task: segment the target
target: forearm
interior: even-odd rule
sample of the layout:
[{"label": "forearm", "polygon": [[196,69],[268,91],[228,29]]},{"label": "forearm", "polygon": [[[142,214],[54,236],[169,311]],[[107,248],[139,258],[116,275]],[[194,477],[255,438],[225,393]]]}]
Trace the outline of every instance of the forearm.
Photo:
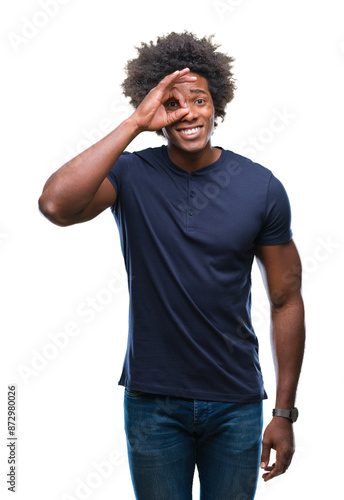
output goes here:
[{"label": "forearm", "polygon": [[284,409],[291,409],[295,404],[296,394],[303,358],[305,342],[304,311],[303,302],[300,294],[280,307],[273,307],[272,312],[272,330],[271,341],[276,373],[276,382],[277,386],[275,408]]},{"label": "forearm", "polygon": [[128,145],[139,133],[132,119],[130,118],[120,124],[115,130],[68,162],[64,165],[48,179],[43,189],[43,192],[39,200],[39,205],[42,212],[56,213],[60,213],[64,216],[76,214],[84,209],[91,201],[99,187],[110,171],[113,165]]},{"label": "forearm", "polygon": [[[99,213],[108,206],[109,199],[113,204],[113,192],[104,194],[107,189],[105,182],[104,189],[100,194],[102,184],[113,165],[131,141],[142,131],[159,131],[167,125],[179,120],[189,112],[183,94],[175,87],[175,83],[193,82],[197,77],[189,76],[190,68],[185,68],[163,78],[157,86],[150,91],[140,104],[131,117],[120,124],[114,131],[64,165],[47,180],[39,201],[39,207],[42,213],[53,222],[62,225],[88,220]],[[173,97],[181,104],[175,111],[167,112],[165,108],[165,102]],[[92,205],[92,201],[96,200],[96,211]],[[86,215],[87,209],[91,207],[91,212]],[[100,200],[96,196],[98,191]]]},{"label": "forearm", "polygon": [[[261,246],[257,249],[257,257],[267,289],[271,305],[271,314],[272,320],[271,337],[272,349],[275,366],[277,387],[275,408],[289,410],[295,405],[296,394],[303,358],[305,342],[304,311],[303,301],[301,295],[301,284],[302,274],[301,263],[294,241],[290,241],[281,245]],[[295,449],[292,423],[288,419],[275,416],[266,429],[263,436],[261,466],[266,471],[263,477],[266,482],[285,472],[290,465]],[[271,449],[276,450],[276,461],[273,465],[269,466]]]}]

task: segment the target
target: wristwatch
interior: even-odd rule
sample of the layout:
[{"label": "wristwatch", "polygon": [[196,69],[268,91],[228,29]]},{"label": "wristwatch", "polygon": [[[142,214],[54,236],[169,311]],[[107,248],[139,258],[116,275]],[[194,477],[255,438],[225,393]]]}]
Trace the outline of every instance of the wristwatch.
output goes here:
[{"label": "wristwatch", "polygon": [[293,423],[297,421],[299,412],[298,413],[298,409],[294,407],[290,410],[276,409],[273,410],[273,416],[283,417],[288,419]]}]

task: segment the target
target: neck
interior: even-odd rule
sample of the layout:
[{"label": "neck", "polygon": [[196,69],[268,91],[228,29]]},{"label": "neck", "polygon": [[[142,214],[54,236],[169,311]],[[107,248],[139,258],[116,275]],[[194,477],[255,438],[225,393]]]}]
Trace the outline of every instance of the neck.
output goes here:
[{"label": "neck", "polygon": [[221,150],[219,148],[215,148],[211,146],[210,141],[207,146],[203,150],[194,152],[190,151],[185,151],[175,147],[173,144],[168,144],[167,149],[169,157],[174,164],[185,170],[190,173],[200,168],[204,167],[213,163],[219,158],[221,154]]}]

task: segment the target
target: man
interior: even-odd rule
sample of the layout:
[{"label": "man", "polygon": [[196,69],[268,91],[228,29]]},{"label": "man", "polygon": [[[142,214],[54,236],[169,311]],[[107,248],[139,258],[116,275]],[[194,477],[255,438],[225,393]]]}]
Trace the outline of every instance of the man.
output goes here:
[{"label": "man", "polygon": [[[40,211],[54,223],[63,226],[88,221],[110,206],[117,223],[127,272],[130,297],[128,347],[119,384],[125,386],[124,411],[130,469],[136,497],[140,500],[191,500],[195,463],[199,474],[202,500],[251,499],[255,496],[259,466],[263,469],[265,482],[284,473],[289,466],[294,452],[293,423],[298,415],[294,406],[304,350],[304,315],[301,294],[301,263],[291,235],[289,201],[283,186],[266,168],[230,151],[210,145],[217,118],[225,116],[225,106],[232,99],[235,88],[231,70],[232,58],[219,52],[209,38],[198,39],[190,32],[159,37],[156,44],[142,44],[137,58],[128,62],[123,90],[137,110],[107,136],[63,166],[48,179],[39,201]],[[274,414],[262,437],[262,400],[266,398],[258,356],[258,342],[251,323],[251,267],[255,255],[262,271],[271,304],[273,354],[276,367],[277,390]],[[154,131],[168,139],[166,146],[130,153],[124,151],[134,138],[143,131]],[[271,448],[277,450],[276,463],[269,465]]]}]

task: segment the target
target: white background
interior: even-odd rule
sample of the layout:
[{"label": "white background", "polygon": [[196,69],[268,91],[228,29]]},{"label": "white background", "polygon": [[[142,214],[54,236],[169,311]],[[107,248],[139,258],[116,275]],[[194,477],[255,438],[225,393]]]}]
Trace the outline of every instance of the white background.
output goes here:
[{"label": "white background", "polygon": [[[342,471],[343,426],[339,407],[343,393],[342,250],[342,181],[344,38],[342,1],[215,0],[190,2],[83,0],[55,1],[18,0],[1,6],[1,122],[2,156],[0,192],[1,342],[0,497],[13,498],[7,490],[7,385],[17,383],[17,500],[134,499],[128,466],[123,421],[123,387],[118,386],[127,340],[128,298],[124,265],[116,225],[109,210],[87,224],[63,228],[52,225],[38,212],[37,201],[47,177],[70,158],[101,138],[132,112],[120,90],[126,60],[136,56],[135,46],[172,31],[189,30],[200,36],[213,34],[223,50],[236,58],[235,71],[238,89],[225,118],[214,134],[213,143],[243,154],[271,169],[287,188],[292,207],[294,238],[304,264],[303,292],[307,314],[307,349],[297,402],[301,415],[295,427],[297,451],[288,473],[266,484],[260,478],[257,499],[338,498]],[[275,379],[269,344],[269,317],[265,292],[255,264],[253,272],[254,303],[253,316],[260,346],[262,368],[269,399],[264,403],[266,425],[274,404]],[[130,151],[162,143],[155,134],[144,133],[129,146]],[[194,499],[200,498],[197,470],[194,483]],[[53,338],[65,339],[65,346],[53,348]],[[89,299],[98,307],[91,317]]]}]

